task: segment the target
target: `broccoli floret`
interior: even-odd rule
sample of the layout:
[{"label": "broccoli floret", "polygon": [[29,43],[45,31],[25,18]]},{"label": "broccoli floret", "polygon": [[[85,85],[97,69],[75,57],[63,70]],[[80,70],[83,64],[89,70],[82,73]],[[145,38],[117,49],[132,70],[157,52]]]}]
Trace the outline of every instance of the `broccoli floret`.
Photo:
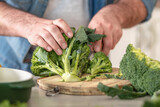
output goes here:
[{"label": "broccoli floret", "polygon": [[[61,76],[64,71],[64,70],[59,67],[58,61],[57,57],[58,59],[58,56],[54,51],[48,52],[42,48],[41,47],[37,47],[34,52],[32,58],[31,63],[32,61],[32,64],[31,69],[33,74],[37,76],[48,76],[52,75],[57,74]],[[52,72],[53,71],[55,72]]]},{"label": "broccoli floret", "polygon": [[[100,35],[94,34],[95,30],[92,30],[88,28],[82,27],[80,27],[75,34],[75,28],[72,28],[72,33],[73,31],[74,37],[72,38],[68,38],[63,32],[63,35],[68,45],[68,47],[67,49],[63,49],[63,51],[62,55],[58,56],[54,51],[48,52],[42,48],[41,47],[37,47],[33,54],[32,59],[32,64],[31,69],[33,73],[34,74],[38,76],[50,76],[56,74],[61,76],[63,80],[64,81],[66,82],[81,81],[81,74],[86,71],[87,71],[89,60],[90,49],[88,45],[91,42],[95,42],[93,41],[99,40],[103,37],[105,37],[105,35]],[[92,37],[88,37],[91,33]]]},{"label": "broccoli floret", "polygon": [[92,75],[95,75],[99,73],[110,72],[112,72],[112,64],[107,56],[102,52],[98,52],[96,53],[95,53],[93,58],[90,62],[90,65],[87,71],[89,73]]},{"label": "broccoli floret", "polygon": [[129,44],[126,50],[126,54],[123,57],[120,63],[120,70],[122,73],[125,79],[130,80],[130,81],[135,88],[140,91],[145,91],[149,94],[151,95],[156,91],[160,89],[160,62],[151,58],[146,55],[139,49],[134,48],[132,44]]}]

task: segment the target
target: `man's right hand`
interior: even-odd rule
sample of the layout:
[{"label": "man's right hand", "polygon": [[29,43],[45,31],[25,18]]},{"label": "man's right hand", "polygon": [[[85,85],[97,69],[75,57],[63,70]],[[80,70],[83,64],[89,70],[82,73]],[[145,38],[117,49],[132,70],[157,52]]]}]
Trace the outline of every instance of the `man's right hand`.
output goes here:
[{"label": "man's right hand", "polygon": [[58,55],[61,55],[62,53],[62,49],[63,49],[67,48],[67,44],[61,32],[64,32],[70,39],[73,35],[73,34],[70,28],[66,22],[62,19],[51,20],[43,19],[38,19],[36,20],[29,26],[27,31],[26,32],[25,38],[27,38],[29,42],[33,45],[36,45],[42,47],[48,51],[54,50]]},{"label": "man's right hand", "polygon": [[42,47],[48,51],[54,50],[58,55],[61,55],[62,53],[62,49],[63,49],[67,48],[67,44],[63,36],[62,37],[62,32],[64,32],[70,39],[73,35],[73,34],[68,24],[62,19],[51,20],[40,18],[29,13],[24,12],[20,10],[13,8],[5,3],[4,2],[0,2],[0,25],[0,35],[9,36],[14,36],[23,37],[27,39],[33,45],[39,46]]}]

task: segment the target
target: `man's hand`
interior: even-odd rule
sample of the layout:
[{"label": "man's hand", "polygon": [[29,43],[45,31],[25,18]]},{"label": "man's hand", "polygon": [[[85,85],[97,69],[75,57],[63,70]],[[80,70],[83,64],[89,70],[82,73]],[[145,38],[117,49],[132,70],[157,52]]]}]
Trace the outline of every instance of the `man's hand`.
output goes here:
[{"label": "man's hand", "polygon": [[62,49],[63,49],[67,48],[67,44],[64,38],[61,33],[64,32],[70,39],[73,35],[73,34],[69,26],[65,21],[61,19],[51,20],[40,18],[36,16],[30,14],[19,10],[11,7],[6,4],[2,2],[0,2],[0,25],[0,35],[13,36],[23,37],[27,39],[33,45],[39,46],[42,47],[48,51],[54,50],[58,55],[61,55],[62,53]]},{"label": "man's hand", "polygon": [[137,24],[144,20],[147,14],[146,9],[144,5],[141,0],[118,0],[118,2],[114,4],[110,5],[107,6],[103,8],[93,17],[88,26],[90,28],[96,28],[96,33],[99,34],[104,34],[108,37],[103,38],[103,39],[96,42],[91,46],[94,51],[96,52],[103,51],[107,56],[111,49],[113,49],[120,39],[122,35],[122,28],[127,28]]},{"label": "man's hand", "polygon": [[107,36],[101,40],[97,41],[98,42],[93,43],[93,50],[96,52],[102,51],[103,52],[107,55],[108,55],[109,51],[114,48],[117,43],[120,39],[122,35],[122,29],[120,24],[117,18],[114,14],[115,13],[113,13],[109,11],[105,11],[105,15],[102,10],[96,14],[92,19],[88,26],[88,27],[93,29],[96,28],[96,32],[94,33],[100,34],[104,34]]},{"label": "man's hand", "polygon": [[51,20],[43,19],[38,19],[32,22],[35,22],[33,23],[29,26],[28,25],[28,29],[25,34],[25,38],[27,38],[29,42],[33,45],[36,45],[44,48],[48,51],[51,51],[52,49],[59,55],[63,54],[62,53],[62,49],[63,49],[67,48],[67,44],[64,38],[61,33],[62,32],[64,32],[70,39],[73,35],[73,34],[70,28],[66,22],[62,19]]}]

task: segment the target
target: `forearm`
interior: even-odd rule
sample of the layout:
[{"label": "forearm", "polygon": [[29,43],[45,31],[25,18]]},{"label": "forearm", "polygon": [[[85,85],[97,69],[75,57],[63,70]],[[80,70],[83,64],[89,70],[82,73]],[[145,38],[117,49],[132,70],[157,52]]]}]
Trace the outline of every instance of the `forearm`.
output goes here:
[{"label": "forearm", "polygon": [[106,9],[108,13],[108,10],[113,13],[116,13],[113,15],[115,15],[119,22],[122,28],[125,28],[133,26],[141,22],[145,19],[147,15],[147,11],[142,1],[140,0],[119,0],[114,4],[110,5],[103,8],[101,11],[105,12]]},{"label": "forearm", "polygon": [[47,50],[47,51],[51,51],[53,50],[59,55],[63,54],[62,53],[62,49],[63,49],[67,48],[67,44],[62,34],[61,35],[61,31],[64,32],[70,39],[73,35],[73,34],[68,24],[62,19],[50,20],[42,18],[40,18],[29,13],[13,8],[2,2],[0,2],[0,35],[24,37],[25,38],[33,45],[39,46]]},{"label": "forearm", "polygon": [[31,20],[39,19],[41,19],[37,17],[28,13],[22,11],[11,7],[6,4],[7,3],[0,2],[0,35],[9,36],[15,36],[22,37],[26,37],[25,33],[27,29],[27,26],[32,26],[32,22],[36,23],[35,22]]}]

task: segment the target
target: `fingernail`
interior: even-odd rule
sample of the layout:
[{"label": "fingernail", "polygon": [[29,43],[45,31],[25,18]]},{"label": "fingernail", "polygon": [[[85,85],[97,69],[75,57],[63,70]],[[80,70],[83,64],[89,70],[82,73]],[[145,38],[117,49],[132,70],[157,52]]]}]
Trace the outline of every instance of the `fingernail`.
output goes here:
[{"label": "fingernail", "polygon": [[70,32],[67,33],[70,38],[72,37],[72,33]]},{"label": "fingernail", "polygon": [[67,44],[65,43],[63,43],[62,46],[63,49],[67,48]]},{"label": "fingernail", "polygon": [[98,53],[100,51],[100,47],[98,46],[96,46],[95,49]]},{"label": "fingernail", "polygon": [[50,51],[53,49],[49,46],[47,46],[47,50]]},{"label": "fingernail", "polygon": [[60,55],[62,54],[62,50],[61,49],[57,49],[57,54]]}]

